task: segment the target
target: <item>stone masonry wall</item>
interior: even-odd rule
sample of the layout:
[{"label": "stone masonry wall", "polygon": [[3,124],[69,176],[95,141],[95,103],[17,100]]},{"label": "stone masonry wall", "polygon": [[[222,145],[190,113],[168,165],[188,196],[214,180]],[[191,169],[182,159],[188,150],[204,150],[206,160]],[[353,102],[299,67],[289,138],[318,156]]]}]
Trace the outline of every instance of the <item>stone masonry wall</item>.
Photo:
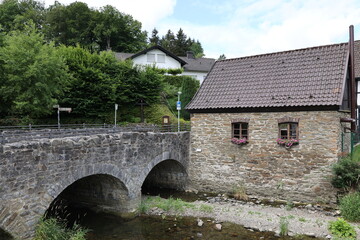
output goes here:
[{"label": "stone masonry wall", "polygon": [[[191,186],[199,190],[229,192],[237,186],[244,185],[248,194],[263,198],[271,198],[287,200],[312,202],[319,201],[334,202],[336,191],[331,185],[330,181],[331,171],[330,166],[337,161],[341,153],[341,132],[344,126],[340,122],[340,117],[349,116],[345,113],[333,111],[304,111],[302,112],[287,112],[247,113],[212,113],[208,114],[200,113],[193,114],[191,120],[192,127],[191,136],[191,154],[189,166],[189,178],[191,182]],[[278,124],[277,120],[284,117],[299,118],[299,144],[287,149],[277,144],[278,132]],[[231,143],[231,120],[241,118],[249,118],[249,143],[241,146]]]},{"label": "stone masonry wall", "polygon": [[[99,198],[110,200],[103,203],[109,206],[102,206],[130,212],[137,208],[141,197],[141,187],[148,174],[157,164],[170,159],[182,166],[186,172],[189,156],[190,133],[186,132],[175,133],[127,132],[49,139],[41,139],[34,141],[25,141],[13,143],[0,144],[0,228],[21,239],[28,239],[33,235],[35,225],[54,199],[73,183],[88,176],[101,175],[107,175],[117,180],[118,184],[109,184],[110,180],[103,181],[97,188],[109,188],[96,193],[104,196]],[[81,193],[83,199],[90,203],[89,193],[85,188],[85,192]],[[114,206],[115,199],[120,205]],[[97,189],[88,187],[88,191]],[[125,203],[122,199],[129,199]],[[109,192],[113,193],[110,197]]]}]

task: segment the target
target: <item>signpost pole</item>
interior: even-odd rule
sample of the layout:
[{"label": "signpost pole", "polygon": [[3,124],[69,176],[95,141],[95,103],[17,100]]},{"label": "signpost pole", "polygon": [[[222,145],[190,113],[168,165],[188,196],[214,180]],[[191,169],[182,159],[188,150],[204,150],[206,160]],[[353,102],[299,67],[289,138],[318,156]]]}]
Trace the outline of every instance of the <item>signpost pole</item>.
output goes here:
[{"label": "signpost pole", "polygon": [[70,113],[72,110],[72,108],[62,108],[58,105],[55,105],[52,107],[57,109],[58,121],[58,128],[59,130],[61,126],[60,123],[60,111],[66,111]]},{"label": "signpost pole", "polygon": [[58,118],[58,129],[60,129],[60,107],[57,108]]},{"label": "signpost pole", "polygon": [[116,129],[117,121],[117,116],[118,104],[115,104],[115,114],[114,118],[115,118],[114,122],[114,126]]},{"label": "signpost pole", "polygon": [[178,94],[177,108],[178,112],[178,132],[180,132],[180,115],[181,105],[180,96],[182,92],[179,91]]}]

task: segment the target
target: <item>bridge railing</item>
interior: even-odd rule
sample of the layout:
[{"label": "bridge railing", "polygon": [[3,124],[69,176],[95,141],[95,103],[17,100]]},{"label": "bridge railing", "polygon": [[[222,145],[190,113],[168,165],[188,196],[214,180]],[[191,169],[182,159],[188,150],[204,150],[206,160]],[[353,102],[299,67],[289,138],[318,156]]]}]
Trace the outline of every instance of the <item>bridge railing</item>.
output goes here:
[{"label": "bridge railing", "polygon": [[61,125],[60,129],[57,125],[37,125],[15,126],[0,126],[0,142],[1,144],[26,140],[34,140],[44,138],[59,138],[75,136],[79,136],[99,134],[105,134],[123,132],[169,132],[186,131],[190,131],[190,124],[181,124],[179,129],[177,125],[164,125],[164,126],[145,124],[134,124],[123,126],[116,126],[108,124],[74,124],[70,125]]}]

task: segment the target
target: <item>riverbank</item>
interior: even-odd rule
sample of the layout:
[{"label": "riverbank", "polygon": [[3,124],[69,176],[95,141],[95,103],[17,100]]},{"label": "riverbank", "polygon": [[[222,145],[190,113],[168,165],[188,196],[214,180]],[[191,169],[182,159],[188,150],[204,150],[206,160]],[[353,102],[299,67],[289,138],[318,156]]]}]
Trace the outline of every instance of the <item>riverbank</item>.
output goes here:
[{"label": "riverbank", "polygon": [[[199,226],[203,224],[213,224],[213,221],[208,221],[210,218],[215,219],[215,223],[230,222],[242,225],[247,228],[262,231],[270,231],[279,236],[281,232],[281,227],[285,226],[289,236],[304,235],[327,239],[331,239],[331,235],[328,229],[329,221],[335,221],[338,217],[336,211],[326,211],[318,209],[311,205],[301,208],[291,207],[283,205],[276,207],[263,204],[257,204],[253,202],[247,202],[234,200],[214,201],[213,198],[206,201],[200,200],[192,202],[182,208],[168,209],[160,207],[150,207],[144,211],[148,215],[160,215],[164,216],[169,215],[198,217]],[[359,237],[360,233],[360,224],[353,224],[355,227]]]}]

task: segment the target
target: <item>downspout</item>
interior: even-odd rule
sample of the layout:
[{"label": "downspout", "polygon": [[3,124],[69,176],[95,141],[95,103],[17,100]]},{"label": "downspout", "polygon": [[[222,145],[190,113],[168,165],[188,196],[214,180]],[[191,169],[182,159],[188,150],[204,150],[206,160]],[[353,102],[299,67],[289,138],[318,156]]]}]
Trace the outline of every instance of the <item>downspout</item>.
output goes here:
[{"label": "downspout", "polygon": [[[351,117],[352,119],[356,119],[356,110],[357,106],[356,91],[355,74],[354,57],[354,26],[350,25],[349,29],[349,33],[350,37],[349,42],[350,62],[349,60],[350,80],[350,88],[351,106]],[[354,121],[352,122],[351,123],[351,131],[354,132],[356,131],[356,122],[358,121]]]}]

